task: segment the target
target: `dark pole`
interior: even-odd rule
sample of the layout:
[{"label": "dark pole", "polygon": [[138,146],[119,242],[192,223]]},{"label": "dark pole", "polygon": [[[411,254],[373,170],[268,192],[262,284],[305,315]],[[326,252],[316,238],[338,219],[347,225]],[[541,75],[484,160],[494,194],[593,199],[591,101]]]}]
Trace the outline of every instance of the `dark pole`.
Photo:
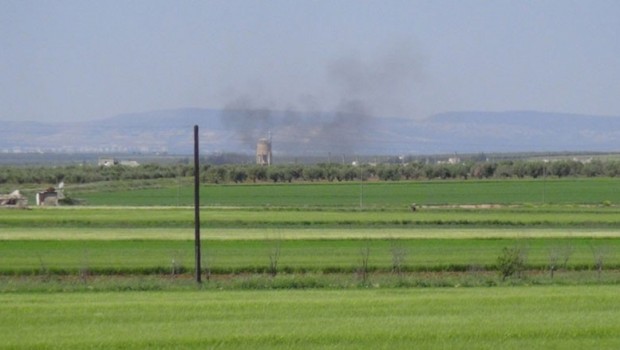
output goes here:
[{"label": "dark pole", "polygon": [[196,282],[201,284],[201,263],[200,230],[200,204],[199,197],[200,193],[199,188],[200,183],[199,178],[200,173],[199,166],[199,140],[198,125],[194,125],[194,185],[195,219],[195,266]]}]

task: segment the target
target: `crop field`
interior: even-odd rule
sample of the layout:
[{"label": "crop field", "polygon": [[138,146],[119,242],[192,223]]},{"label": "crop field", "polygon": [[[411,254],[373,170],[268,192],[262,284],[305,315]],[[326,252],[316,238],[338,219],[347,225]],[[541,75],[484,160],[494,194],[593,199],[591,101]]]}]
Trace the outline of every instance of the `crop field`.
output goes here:
[{"label": "crop field", "polygon": [[14,348],[466,348],[617,348],[620,344],[620,314],[617,290],[620,280],[620,200],[617,179],[540,179],[497,181],[442,181],[398,183],[234,185],[202,187],[201,218],[203,284],[194,283],[193,211],[189,186],[127,190],[128,186],[66,189],[72,195],[84,201],[82,206],[0,211],[0,348]]},{"label": "crop field", "polygon": [[[455,208],[425,209],[414,212],[403,210],[329,210],[245,209],[209,208],[201,210],[201,226],[208,228],[236,228],[321,227],[388,227],[447,226],[467,226],[482,227],[489,226],[514,227],[620,227],[620,207],[556,207],[531,207],[483,209],[471,208]],[[194,213],[192,208],[157,208],[135,207],[129,208],[70,208],[4,211],[0,221],[0,227],[12,228],[19,227],[66,227],[95,228],[101,227],[116,228],[193,228]]]},{"label": "crop field", "polygon": [[573,286],[559,287],[533,287],[392,289],[243,291],[189,291],[4,294],[0,296],[0,330],[3,348],[85,349],[90,348],[151,348],[168,349],[191,348],[313,349],[442,348],[511,349],[542,348],[582,349],[586,348],[611,349],[620,347],[620,295],[614,286]]},{"label": "crop field", "polygon": [[[319,207],[337,207],[388,208],[407,209],[412,202],[421,205],[532,204],[600,204],[604,202],[620,203],[620,178],[589,178],[584,179],[471,180],[461,181],[372,182],[342,183],[247,184],[239,185],[206,185],[201,188],[201,204],[207,206],[291,207],[296,208]],[[157,188],[142,188],[142,181],[125,182],[122,186],[108,184],[88,188],[78,187],[71,191],[72,196],[82,199],[89,205],[99,206],[103,205],[148,206],[184,206],[193,205],[193,187],[180,183],[177,187],[168,183]],[[129,191],[133,187],[138,189]]]},{"label": "crop field", "polygon": [[[279,250],[279,269],[289,272],[315,272],[354,271],[358,267],[361,251],[369,249],[369,267],[375,270],[390,272],[392,267],[392,250],[398,248],[407,256],[405,269],[419,271],[466,270],[474,265],[492,270],[503,247],[521,245],[527,249],[529,265],[544,271],[549,261],[548,255],[551,250],[571,246],[570,268],[587,269],[594,264],[593,249],[604,247],[611,252],[620,251],[620,240],[613,238],[603,239],[576,238],[568,240],[544,239],[512,240],[500,239],[469,240],[463,239],[383,240],[279,240],[247,241],[228,240],[203,242],[203,255],[208,261],[212,271],[226,273],[268,271],[270,253],[276,246]],[[175,266],[189,268],[193,266],[193,241],[100,241],[77,240],[63,241],[3,241],[0,274],[34,274],[46,269],[53,271],[64,271],[76,273],[82,268],[92,272],[129,274],[144,271],[159,271],[167,273]],[[609,255],[605,262],[608,267],[620,267],[620,255]]]}]

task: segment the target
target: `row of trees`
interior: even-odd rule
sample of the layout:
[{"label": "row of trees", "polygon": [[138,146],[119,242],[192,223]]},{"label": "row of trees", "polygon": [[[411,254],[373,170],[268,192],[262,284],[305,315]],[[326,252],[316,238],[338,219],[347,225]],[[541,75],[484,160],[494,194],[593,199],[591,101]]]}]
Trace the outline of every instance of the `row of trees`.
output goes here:
[{"label": "row of trees", "polygon": [[268,167],[238,166],[217,166],[208,168],[205,174],[205,180],[212,183],[240,182],[259,182],[328,181],[365,181],[370,179],[384,181],[417,180],[448,179],[470,179],[510,178],[571,177],[620,177],[620,161],[604,161],[594,160],[586,163],[572,160],[559,160],[550,162],[536,161],[469,162],[454,164],[443,163],[439,164],[427,164],[419,162],[404,164],[382,164],[374,165],[366,164],[359,166],[335,164],[299,165],[284,165]]},{"label": "row of trees", "polygon": [[30,183],[39,184],[53,184],[63,181],[67,183],[80,184],[105,181],[128,180],[139,180],[184,177],[193,175],[193,167],[188,165],[180,164],[170,165],[148,164],[135,167],[121,166],[110,166],[110,167],[91,165],[77,165],[53,167],[45,167],[41,166],[33,167],[0,167],[0,184],[6,183],[15,184],[26,184]]},{"label": "row of trees", "polygon": [[[277,182],[316,181],[355,181],[364,180],[396,181],[405,180],[514,178],[567,177],[620,177],[620,161],[607,161],[593,160],[587,163],[570,160],[559,160],[549,162],[535,161],[466,162],[457,164],[426,164],[418,161],[406,164],[365,164],[357,166],[344,164],[328,163],[312,165],[293,164],[287,165],[273,165],[269,167],[254,165],[203,165],[201,171],[202,181],[210,183]],[[0,167],[0,184],[52,184],[62,182],[77,184],[105,181],[128,180],[142,180],[166,178],[180,178],[192,176],[194,171],[193,166],[188,164],[149,164],[136,167],[119,166],[105,167],[90,165],[55,167]]]}]

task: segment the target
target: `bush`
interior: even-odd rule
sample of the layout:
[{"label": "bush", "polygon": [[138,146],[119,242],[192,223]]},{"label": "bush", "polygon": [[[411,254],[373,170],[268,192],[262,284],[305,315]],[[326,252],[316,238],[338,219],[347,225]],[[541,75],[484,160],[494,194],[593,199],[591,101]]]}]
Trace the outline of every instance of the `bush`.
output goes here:
[{"label": "bush", "polygon": [[506,247],[502,250],[502,254],[498,257],[497,262],[497,266],[503,281],[507,278],[516,274],[520,277],[521,274],[525,267],[526,257],[527,256],[526,251],[523,247],[519,246],[509,247],[511,248]]}]

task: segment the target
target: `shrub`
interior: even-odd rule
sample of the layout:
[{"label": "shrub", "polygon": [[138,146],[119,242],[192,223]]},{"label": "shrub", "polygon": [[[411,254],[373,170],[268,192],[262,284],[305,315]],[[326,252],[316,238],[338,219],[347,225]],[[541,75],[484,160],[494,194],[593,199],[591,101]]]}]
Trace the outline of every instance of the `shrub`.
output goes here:
[{"label": "shrub", "polygon": [[514,246],[509,248],[507,247],[503,248],[502,253],[497,260],[497,266],[503,281],[507,278],[516,274],[520,276],[525,267],[526,257],[526,251],[523,247],[519,246]]}]

